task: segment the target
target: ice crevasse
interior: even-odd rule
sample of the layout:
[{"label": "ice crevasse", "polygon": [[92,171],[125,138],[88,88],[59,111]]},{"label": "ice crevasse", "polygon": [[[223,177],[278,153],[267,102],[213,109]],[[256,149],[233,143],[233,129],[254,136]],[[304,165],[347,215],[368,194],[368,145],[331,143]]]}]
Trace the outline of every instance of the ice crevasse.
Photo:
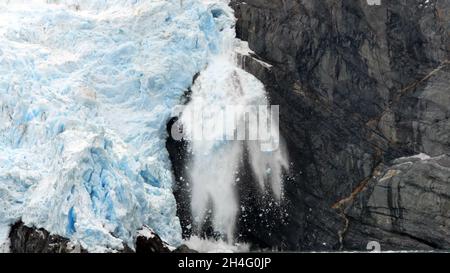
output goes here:
[{"label": "ice crevasse", "polygon": [[67,237],[93,252],[102,252],[122,248],[124,243],[132,247],[134,232],[146,223],[167,242],[175,245],[181,242],[181,229],[176,213],[176,205],[172,190],[171,167],[165,147],[167,122],[173,109],[192,82],[194,75],[205,68],[209,57],[217,51],[221,28],[208,2],[199,0],[140,0],[91,1],[77,0],[45,1],[12,1],[0,0],[0,245],[7,244],[10,225],[20,219],[26,224],[44,228],[53,233]]}]

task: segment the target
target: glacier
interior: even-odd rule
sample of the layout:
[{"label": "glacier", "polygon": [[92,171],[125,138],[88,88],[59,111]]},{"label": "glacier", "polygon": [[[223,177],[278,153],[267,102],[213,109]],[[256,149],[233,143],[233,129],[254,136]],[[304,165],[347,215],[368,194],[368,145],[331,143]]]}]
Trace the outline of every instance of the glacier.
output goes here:
[{"label": "glacier", "polygon": [[90,252],[104,252],[122,249],[125,243],[132,247],[136,230],[147,224],[169,244],[176,245],[181,242],[181,228],[176,213],[176,204],[172,191],[171,167],[165,147],[167,121],[171,116],[171,111],[191,84],[194,75],[205,68],[211,55],[217,54],[221,28],[214,19],[210,1],[190,0],[115,0],[111,1],[93,0],[43,0],[18,1],[0,0],[0,249],[7,249],[9,226],[20,218],[25,224],[43,228],[79,243]]}]

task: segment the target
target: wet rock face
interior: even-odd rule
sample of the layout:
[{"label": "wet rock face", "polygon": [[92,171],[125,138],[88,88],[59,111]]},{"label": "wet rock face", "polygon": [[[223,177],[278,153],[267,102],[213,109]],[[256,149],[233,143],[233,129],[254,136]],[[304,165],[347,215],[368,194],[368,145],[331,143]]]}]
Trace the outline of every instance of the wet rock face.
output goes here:
[{"label": "wet rock face", "polygon": [[141,253],[145,254],[152,253],[167,253],[171,252],[169,248],[169,245],[162,240],[151,228],[145,226],[140,230],[138,231],[136,239],[136,253]]},{"label": "wet rock face", "polygon": [[10,239],[10,251],[13,253],[76,253],[87,252],[77,245],[70,243],[69,239],[56,235],[49,234],[49,232],[43,229],[38,229],[26,226],[22,222],[18,222],[12,226],[9,237]]},{"label": "wet rock face", "polygon": [[[450,100],[449,36],[450,2],[441,0],[423,1],[382,1],[381,6],[369,6],[366,0],[349,1],[273,0],[233,0],[231,4],[237,14],[237,37],[247,41],[255,54],[243,57],[243,67],[265,83],[272,104],[280,104],[280,130],[286,141],[292,163],[292,179],[285,183],[288,223],[268,233],[262,226],[252,233],[275,248],[310,250],[364,249],[370,240],[385,241],[387,237],[392,238],[385,248],[397,249],[407,247],[420,249],[439,248],[442,244],[426,244],[425,233],[447,235],[439,224],[429,219],[435,212],[424,204],[416,218],[430,223],[420,227],[425,228],[424,233],[398,232],[394,226],[381,226],[377,221],[373,224],[379,232],[373,232],[369,237],[360,232],[347,232],[350,228],[363,231],[368,210],[350,221],[346,218],[349,205],[365,191],[382,164],[388,166],[397,158],[423,153],[436,156],[450,152]],[[422,175],[418,185],[404,182],[406,188],[425,187],[432,179],[418,167],[416,175]],[[403,204],[415,201],[411,194],[403,194]],[[440,210],[440,217],[448,217],[446,210]],[[393,214],[399,222],[402,214]],[[376,196],[385,194],[388,199],[387,192],[379,192]],[[261,61],[268,63],[270,67],[262,65]],[[443,194],[440,199],[447,200]]]},{"label": "wet rock face", "polygon": [[180,220],[180,222],[182,229],[182,234],[183,238],[188,238],[191,234],[192,219],[191,218],[191,193],[189,184],[188,165],[191,156],[190,155],[187,142],[183,140],[179,142],[171,137],[171,132],[172,128],[178,119],[178,117],[173,117],[167,124],[167,128],[168,137],[166,140],[166,146],[172,165],[172,171],[174,175],[174,184],[172,190],[176,199],[177,205],[177,215]]},{"label": "wet rock face", "polygon": [[378,241],[382,248],[399,250],[418,249],[450,249],[450,243],[450,155],[444,155],[431,158],[424,157],[420,158],[416,157],[405,158],[394,161],[393,166],[383,166],[376,177],[371,180],[366,188],[350,206],[345,210],[349,224],[344,239],[345,249],[360,249],[364,247],[360,243],[371,238]]}]

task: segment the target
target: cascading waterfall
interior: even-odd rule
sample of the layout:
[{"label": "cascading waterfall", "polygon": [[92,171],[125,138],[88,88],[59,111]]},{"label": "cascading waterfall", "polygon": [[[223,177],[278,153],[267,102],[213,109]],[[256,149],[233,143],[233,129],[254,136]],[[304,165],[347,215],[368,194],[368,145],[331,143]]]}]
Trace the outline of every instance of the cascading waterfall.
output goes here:
[{"label": "cascading waterfall", "polygon": [[[234,14],[227,1],[219,1],[206,1],[220,31],[222,41],[218,53],[211,56],[207,67],[196,80],[192,88],[191,100],[186,106],[180,119],[184,133],[189,139],[190,147],[193,157],[189,169],[192,193],[191,206],[194,225],[194,231],[200,231],[210,210],[212,211],[212,222],[214,230],[220,233],[223,237],[232,243],[235,231],[235,223],[240,209],[235,187],[244,154],[247,150],[249,163],[255,177],[262,189],[266,189],[266,185],[270,185],[269,189],[279,201],[282,197],[282,174],[288,167],[288,160],[279,135],[276,115],[270,117],[269,142],[275,149],[267,148],[259,138],[227,138],[236,133],[235,129],[229,132],[229,128],[242,128],[249,125],[249,107],[259,107],[264,111],[269,105],[263,84],[253,76],[239,67],[237,51],[241,51],[243,42],[235,38],[235,23]],[[250,135],[260,128],[248,128]],[[231,118],[229,109],[233,109]]]}]

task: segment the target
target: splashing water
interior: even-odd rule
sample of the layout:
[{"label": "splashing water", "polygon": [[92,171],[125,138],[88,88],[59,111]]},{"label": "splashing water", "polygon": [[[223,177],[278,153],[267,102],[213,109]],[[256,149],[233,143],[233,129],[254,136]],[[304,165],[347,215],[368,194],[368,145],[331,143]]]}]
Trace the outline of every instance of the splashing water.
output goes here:
[{"label": "splashing water", "polygon": [[[195,230],[200,231],[209,210],[213,212],[212,220],[213,228],[229,241],[233,242],[235,224],[239,208],[239,203],[235,188],[237,177],[246,150],[253,174],[263,190],[268,183],[273,194],[279,201],[282,197],[282,173],[289,166],[286,153],[280,142],[277,118],[272,116],[270,132],[270,140],[279,148],[275,150],[265,149],[260,140],[249,139],[245,141],[224,139],[224,131],[221,126],[228,128],[233,127],[248,126],[248,114],[246,110],[250,106],[262,106],[266,109],[269,103],[262,83],[253,76],[239,67],[236,52],[241,50],[243,42],[235,38],[234,19],[233,11],[228,5],[228,1],[213,1],[209,6],[221,35],[222,43],[218,54],[212,55],[208,66],[200,75],[193,85],[191,99],[184,110],[180,120],[183,125],[183,129],[190,139],[190,147],[193,158],[189,168],[192,194],[191,207]],[[231,106],[239,106],[234,108],[234,115],[231,119],[224,110]],[[199,108],[202,113],[200,117],[193,115]],[[256,129],[249,127],[249,134]]]},{"label": "splashing water", "polygon": [[236,244],[232,245],[220,239],[216,240],[212,239],[207,239],[201,238],[197,236],[193,236],[184,242],[189,248],[194,249],[202,253],[230,253],[249,252],[251,247],[247,244]]}]

